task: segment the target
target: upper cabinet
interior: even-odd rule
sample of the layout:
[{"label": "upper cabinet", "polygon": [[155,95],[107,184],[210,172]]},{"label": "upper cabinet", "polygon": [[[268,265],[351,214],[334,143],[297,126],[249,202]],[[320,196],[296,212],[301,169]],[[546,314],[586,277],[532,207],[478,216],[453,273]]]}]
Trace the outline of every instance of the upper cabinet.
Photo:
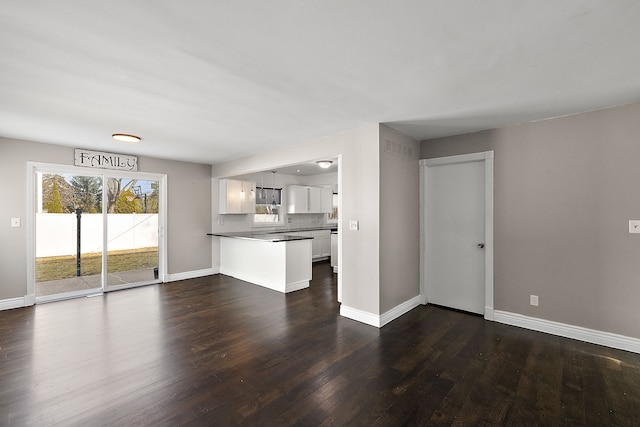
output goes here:
[{"label": "upper cabinet", "polygon": [[308,191],[308,187],[296,185],[291,185],[287,187],[287,213],[291,214],[302,213],[308,213],[308,200],[309,196]]},{"label": "upper cabinet", "polygon": [[219,214],[255,214],[255,182],[231,179],[219,179]]},{"label": "upper cabinet", "polygon": [[308,197],[308,213],[318,213],[322,212],[322,188],[316,187],[307,187],[309,196]]},{"label": "upper cabinet", "polygon": [[332,209],[332,193],[330,189],[320,187],[296,185],[291,185],[287,187],[287,211],[289,214],[312,213],[329,213]]},{"label": "upper cabinet", "polygon": [[322,196],[322,212],[325,213],[331,213],[333,210],[334,199],[334,195],[331,189],[324,189],[323,187]]}]

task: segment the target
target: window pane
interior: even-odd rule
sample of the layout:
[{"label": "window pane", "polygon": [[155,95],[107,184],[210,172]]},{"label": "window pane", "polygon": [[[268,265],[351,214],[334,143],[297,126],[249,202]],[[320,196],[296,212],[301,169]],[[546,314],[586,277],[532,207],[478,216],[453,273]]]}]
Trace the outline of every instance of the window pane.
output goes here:
[{"label": "window pane", "polygon": [[256,187],[256,204],[264,205],[268,204],[273,205],[271,204],[281,205],[281,189],[268,188],[262,187]]},{"label": "window pane", "polygon": [[279,216],[280,210],[280,206],[275,205],[256,205],[256,213],[254,216],[254,222],[259,223],[278,223],[280,219]]}]

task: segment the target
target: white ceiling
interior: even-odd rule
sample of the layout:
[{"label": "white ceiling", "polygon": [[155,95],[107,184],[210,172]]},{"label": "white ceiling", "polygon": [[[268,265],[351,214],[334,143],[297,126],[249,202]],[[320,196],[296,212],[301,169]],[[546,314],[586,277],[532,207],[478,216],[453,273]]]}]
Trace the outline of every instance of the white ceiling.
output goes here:
[{"label": "white ceiling", "polygon": [[[95,149],[215,164],[373,123],[383,122],[420,140],[640,101],[640,3],[636,0],[449,0],[398,1],[378,0],[170,1],[0,0],[0,136]],[[137,145],[117,143],[110,139],[114,132],[134,133],[144,139]]]}]

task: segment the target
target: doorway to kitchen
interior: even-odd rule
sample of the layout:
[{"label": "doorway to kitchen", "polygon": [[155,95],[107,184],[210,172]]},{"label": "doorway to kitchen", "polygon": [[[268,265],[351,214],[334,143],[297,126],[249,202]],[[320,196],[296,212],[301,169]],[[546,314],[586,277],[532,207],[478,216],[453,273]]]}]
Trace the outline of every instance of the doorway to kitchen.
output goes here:
[{"label": "doorway to kitchen", "polygon": [[164,226],[165,222],[165,175],[135,172],[103,171],[67,166],[29,163],[31,194],[29,212],[29,294],[34,296],[36,303],[100,294],[106,291],[159,283],[165,268]]}]

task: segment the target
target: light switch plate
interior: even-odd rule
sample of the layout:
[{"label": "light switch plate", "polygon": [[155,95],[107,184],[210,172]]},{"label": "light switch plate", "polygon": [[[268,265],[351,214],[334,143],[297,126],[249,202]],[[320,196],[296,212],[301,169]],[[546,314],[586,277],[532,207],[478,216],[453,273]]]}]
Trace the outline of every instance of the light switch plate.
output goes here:
[{"label": "light switch plate", "polygon": [[357,220],[350,220],[349,223],[349,230],[355,231],[359,230],[359,221]]},{"label": "light switch plate", "polygon": [[629,233],[640,233],[640,220],[629,220]]}]

